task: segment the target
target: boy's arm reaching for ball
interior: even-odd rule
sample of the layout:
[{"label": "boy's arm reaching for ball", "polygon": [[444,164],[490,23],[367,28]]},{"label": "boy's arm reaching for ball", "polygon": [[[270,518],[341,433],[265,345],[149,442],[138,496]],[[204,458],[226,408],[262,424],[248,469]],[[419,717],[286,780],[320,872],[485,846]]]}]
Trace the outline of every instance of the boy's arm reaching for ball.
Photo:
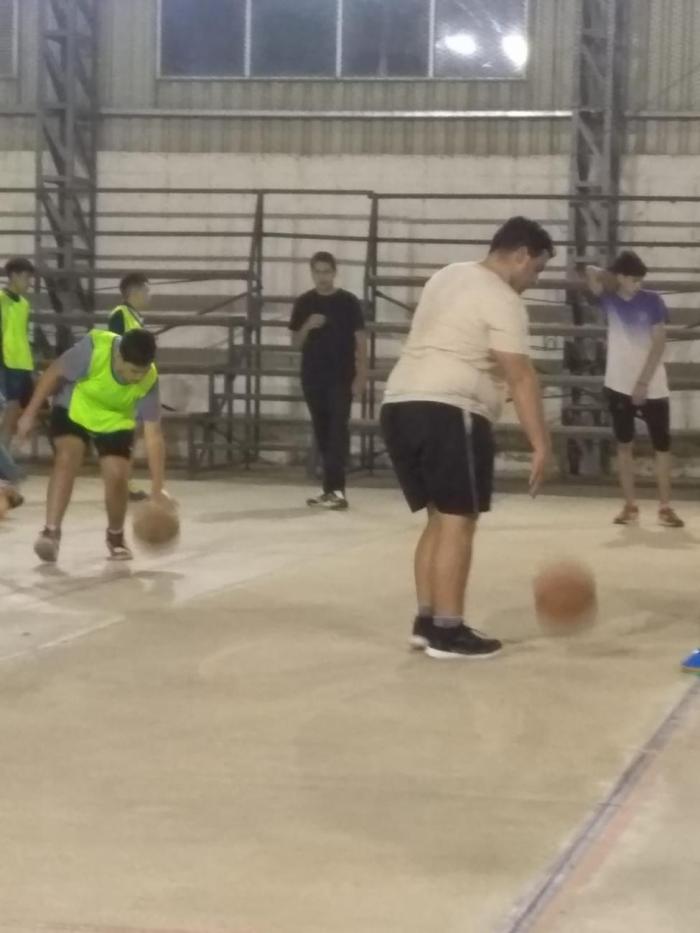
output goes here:
[{"label": "boy's arm reaching for ball", "polygon": [[148,466],[151,479],[151,499],[167,498],[164,487],[165,475],[166,447],[160,420],[144,422],[144,439]]},{"label": "boy's arm reaching for ball", "polygon": [[144,425],[144,439],[146,451],[146,456],[152,485],[151,494],[152,499],[168,498],[164,488],[165,478],[166,447],[161,424],[161,406],[158,380],[148,393],[138,404],[137,415]]}]

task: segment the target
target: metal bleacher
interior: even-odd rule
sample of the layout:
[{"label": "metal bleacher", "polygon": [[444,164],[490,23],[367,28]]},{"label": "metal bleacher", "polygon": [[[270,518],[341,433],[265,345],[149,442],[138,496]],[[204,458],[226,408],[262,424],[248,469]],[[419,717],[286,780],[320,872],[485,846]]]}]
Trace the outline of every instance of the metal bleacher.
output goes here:
[{"label": "metal bleacher", "polygon": [[[248,466],[271,458],[276,462],[309,463],[312,441],[299,381],[299,353],[292,348],[286,326],[296,292],[308,287],[305,269],[310,253],[329,247],[341,262],[341,283],[358,291],[359,275],[370,348],[370,380],[364,398],[355,404],[351,423],[353,466],[371,472],[386,466],[377,424],[383,386],[407,331],[420,289],[432,271],[448,262],[482,256],[491,232],[500,219],[518,211],[517,196],[492,196],[488,202],[493,219],[461,219],[471,213],[426,219],[425,210],[451,202],[429,195],[409,195],[411,203],[424,205],[418,217],[400,215],[398,194],[390,196],[388,213],[379,193],[351,191],[253,191],[194,189],[104,189],[97,204],[117,230],[104,226],[99,237],[98,283],[95,313],[53,314],[44,295],[36,295],[36,319],[50,346],[56,346],[58,334],[74,336],[106,321],[105,311],[117,303],[116,284],[121,275],[137,270],[147,272],[153,285],[153,303],[147,322],[160,337],[159,368],[163,377],[183,377],[203,386],[196,405],[165,413],[173,454],[193,476],[203,470]],[[610,435],[601,399],[605,333],[592,308],[583,324],[574,323],[570,301],[583,287],[556,259],[528,299],[535,359],[549,403],[550,421],[562,475],[578,472],[576,451],[590,450],[602,470]],[[682,231],[673,243],[645,241],[654,255],[650,285],[684,305],[673,308],[668,337],[673,344],[695,340],[699,334],[700,311],[692,307],[692,294],[700,291],[700,278],[689,255],[683,267],[668,268],[664,249],[683,245]],[[164,196],[178,211],[170,217],[165,207],[161,217],[172,247],[168,256],[146,251],[117,254],[116,243],[158,237],[158,226],[144,230],[139,216],[154,218],[158,211],[140,214],[139,199]],[[673,391],[700,391],[700,369],[691,359],[668,366]],[[565,236],[568,200],[544,196],[547,224],[560,244]],[[527,449],[517,425],[508,420],[497,427],[501,451]],[[620,232],[620,246],[638,246],[632,213]],[[274,206],[280,195],[289,204],[312,198],[317,213]],[[692,447],[700,435],[691,426],[674,433]],[[431,224],[452,224],[457,234],[433,237]],[[171,230],[171,219],[192,217],[187,229]],[[345,197],[360,209],[351,214],[338,209]],[[216,198],[217,210],[203,211],[201,198]],[[692,227],[691,222],[666,220],[660,226]],[[528,214],[544,209],[529,196]],[[207,236],[205,253],[195,249],[199,237]],[[214,244],[208,224],[218,223]],[[244,199],[243,208],[230,206],[236,197]],[[221,228],[228,217],[234,230]],[[695,248],[689,229],[687,246]],[[395,235],[399,223],[406,235]],[[654,236],[647,223],[644,236]],[[191,195],[200,200],[189,208]],[[242,239],[246,248],[234,252]]]}]

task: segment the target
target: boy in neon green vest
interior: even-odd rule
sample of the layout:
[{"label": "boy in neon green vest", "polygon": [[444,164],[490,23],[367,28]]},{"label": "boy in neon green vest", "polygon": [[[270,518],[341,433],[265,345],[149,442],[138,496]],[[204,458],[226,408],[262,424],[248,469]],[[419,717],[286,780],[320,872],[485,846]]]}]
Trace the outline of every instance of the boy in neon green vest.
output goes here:
[{"label": "boy in neon green vest", "polygon": [[41,407],[50,396],[54,396],[50,424],[50,434],[55,452],[54,466],[48,488],[46,525],[35,543],[35,551],[42,561],[56,562],[60,543],[62,521],[70,500],[74,483],[88,447],[95,445],[105,486],[108,523],[107,546],[111,560],[130,560],[132,554],[124,539],[124,525],[128,500],[128,485],[136,419],[144,421],[146,450],[154,499],[168,499],[164,490],[165,446],[160,423],[161,413],[157,372],[154,364],[156,345],[153,335],[142,329],[133,329],[122,337],[95,329],[52,364],[42,376],[18,427],[19,437],[27,437]]},{"label": "boy in neon green vest", "polygon": [[[109,319],[108,328],[111,332],[122,335],[133,329],[143,328],[145,325],[143,315],[150,303],[150,291],[148,277],[142,273],[134,272],[128,274],[121,279],[119,287],[123,302],[113,310]],[[149,497],[146,492],[130,481],[129,488],[129,500],[134,501],[141,501]]]},{"label": "boy in neon green vest", "polygon": [[108,328],[111,332],[122,335],[130,330],[144,327],[143,312],[147,310],[150,302],[150,291],[148,278],[142,273],[134,272],[123,277],[120,283],[120,291],[122,298],[122,303],[113,310],[109,319]]},{"label": "boy in neon green vest", "polygon": [[19,417],[32,396],[34,363],[29,336],[29,319],[31,308],[26,296],[34,273],[34,266],[27,258],[14,258],[6,262],[7,285],[0,292],[0,392],[4,397],[6,403],[0,435],[0,441],[8,445],[15,433]]}]

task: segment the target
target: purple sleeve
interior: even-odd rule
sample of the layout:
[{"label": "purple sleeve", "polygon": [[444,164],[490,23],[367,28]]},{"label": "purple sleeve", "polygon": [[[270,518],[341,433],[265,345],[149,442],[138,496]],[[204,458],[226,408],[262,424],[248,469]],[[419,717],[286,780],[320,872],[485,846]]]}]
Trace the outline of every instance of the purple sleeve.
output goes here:
[{"label": "purple sleeve", "polygon": [[161,406],[159,390],[159,383],[157,380],[152,388],[139,402],[137,406],[137,419],[144,422],[156,422],[160,420],[161,416]]},{"label": "purple sleeve", "polygon": [[78,342],[69,350],[62,354],[58,361],[62,375],[68,382],[76,382],[86,376],[89,372],[93,350],[93,345],[91,337],[87,335]]},{"label": "purple sleeve", "polygon": [[653,325],[656,325],[661,323],[665,324],[668,323],[669,317],[668,309],[662,296],[657,294],[651,317]]}]

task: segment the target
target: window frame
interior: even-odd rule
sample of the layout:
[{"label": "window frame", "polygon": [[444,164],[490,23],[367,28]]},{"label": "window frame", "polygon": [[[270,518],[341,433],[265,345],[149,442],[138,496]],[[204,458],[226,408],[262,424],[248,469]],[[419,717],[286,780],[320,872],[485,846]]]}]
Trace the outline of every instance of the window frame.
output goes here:
[{"label": "window frame", "polygon": [[10,81],[17,80],[19,76],[19,0],[10,0],[11,19],[11,25],[12,33],[10,45],[10,69],[6,72],[0,72],[0,81]]},{"label": "window frame", "polygon": [[[335,75],[284,76],[256,75],[251,73],[252,47],[252,5],[255,0],[245,0],[245,26],[243,55],[244,71],[243,75],[167,75],[162,72],[162,50],[163,0],[157,0],[156,48],[156,80],[166,82],[277,82],[282,81],[289,82],[344,83],[351,82],[398,83],[415,82],[473,83],[524,82],[530,78],[531,55],[521,74],[509,76],[488,76],[468,77],[435,75],[435,43],[437,0],[429,0],[428,74],[419,76],[355,76],[343,74],[343,7],[349,0],[334,0],[336,7],[336,32]],[[525,7],[524,19],[525,33],[530,48],[532,44],[532,24],[533,0],[522,0]],[[16,12],[19,0],[13,0]],[[17,16],[15,12],[15,26],[17,26]],[[15,38],[18,32],[16,27]]]}]

